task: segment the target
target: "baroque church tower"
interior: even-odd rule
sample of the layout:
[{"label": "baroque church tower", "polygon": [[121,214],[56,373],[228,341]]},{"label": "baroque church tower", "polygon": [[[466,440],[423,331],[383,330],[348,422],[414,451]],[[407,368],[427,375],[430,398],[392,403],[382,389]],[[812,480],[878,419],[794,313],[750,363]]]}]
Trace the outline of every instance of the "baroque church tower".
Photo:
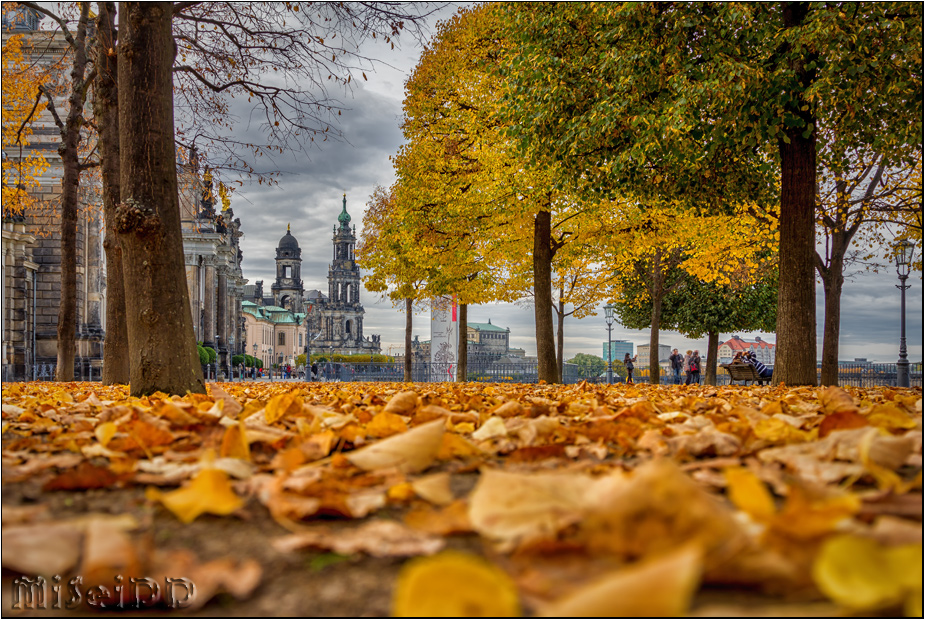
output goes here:
[{"label": "baroque church tower", "polygon": [[304,289],[300,274],[301,264],[301,251],[300,247],[287,224],[287,232],[280,240],[276,252],[276,281],[270,286],[275,306],[284,308],[294,313],[299,313],[303,312]]},{"label": "baroque church tower", "polygon": [[341,212],[333,231],[333,260],[329,267],[328,280],[328,295],[317,308],[320,324],[316,324],[315,330],[320,328],[320,333],[313,345],[313,352],[332,352],[344,354],[378,353],[380,349],[380,340],[378,334],[366,339],[363,334],[363,318],[365,311],[360,302],[360,271],[355,259],[355,248],[356,240],[355,227],[351,227],[351,217],[347,211],[346,196],[344,194]]}]

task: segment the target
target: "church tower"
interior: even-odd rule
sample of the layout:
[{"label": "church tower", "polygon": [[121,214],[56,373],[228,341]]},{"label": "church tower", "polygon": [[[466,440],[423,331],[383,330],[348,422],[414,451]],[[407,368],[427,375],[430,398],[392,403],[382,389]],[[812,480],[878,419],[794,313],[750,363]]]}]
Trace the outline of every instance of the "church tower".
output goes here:
[{"label": "church tower", "polygon": [[294,313],[299,313],[303,312],[304,287],[300,276],[301,260],[301,249],[295,237],[291,235],[290,229],[287,224],[287,232],[280,240],[276,253],[276,279],[271,288],[275,305],[289,310]]},{"label": "church tower", "polygon": [[331,310],[338,310],[342,320],[331,321],[327,327],[331,332],[325,335],[332,339],[342,339],[350,343],[362,341],[362,317],[364,312],[360,302],[360,271],[355,261],[355,228],[351,228],[351,218],[346,207],[346,197],[344,193],[342,211],[338,217],[338,224],[334,226],[333,247],[334,253],[333,260],[329,268],[328,281],[329,285],[328,306]]}]

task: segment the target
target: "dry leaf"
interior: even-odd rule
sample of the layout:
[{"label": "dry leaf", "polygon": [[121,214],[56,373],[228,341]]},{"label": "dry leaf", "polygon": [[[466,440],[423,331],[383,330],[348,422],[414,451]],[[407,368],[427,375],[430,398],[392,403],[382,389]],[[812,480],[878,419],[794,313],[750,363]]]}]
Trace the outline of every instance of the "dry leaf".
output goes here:
[{"label": "dry leaf", "polygon": [[411,415],[414,411],[418,402],[418,394],[412,391],[396,393],[388,402],[383,411],[394,414],[403,415]]},{"label": "dry leaf", "polygon": [[413,428],[407,432],[384,439],[354,451],[345,454],[346,458],[355,465],[367,471],[394,467],[405,473],[414,473],[426,469],[434,460],[441,446],[444,429],[444,420],[436,420]]},{"label": "dry leaf", "polygon": [[601,578],[566,597],[542,608],[542,617],[679,617],[687,615],[693,595],[697,588],[702,570],[702,554],[696,546],[688,545],[671,553],[620,569]]},{"label": "dry leaf", "polygon": [[336,529],[323,526],[314,527],[274,540],[272,544],[278,551],[289,552],[308,547],[326,549],[342,554],[364,553],[377,557],[428,555],[438,552],[445,544],[442,538],[409,528],[397,522],[378,519],[373,519],[358,527]]},{"label": "dry leaf", "polygon": [[454,496],[450,488],[450,475],[444,472],[421,477],[411,482],[411,487],[418,496],[426,500],[439,505],[448,505],[454,501]]},{"label": "dry leaf", "polygon": [[188,484],[177,490],[165,493],[153,487],[149,487],[146,492],[146,497],[151,500],[161,502],[184,523],[190,523],[203,513],[209,513],[219,515],[228,515],[239,509],[245,503],[231,489],[227,474],[223,471],[212,468],[204,468]]},{"label": "dry leaf", "polygon": [[82,538],[81,529],[72,524],[52,523],[3,527],[3,544],[2,567],[28,575],[45,575],[66,574],[76,566],[79,557]]}]

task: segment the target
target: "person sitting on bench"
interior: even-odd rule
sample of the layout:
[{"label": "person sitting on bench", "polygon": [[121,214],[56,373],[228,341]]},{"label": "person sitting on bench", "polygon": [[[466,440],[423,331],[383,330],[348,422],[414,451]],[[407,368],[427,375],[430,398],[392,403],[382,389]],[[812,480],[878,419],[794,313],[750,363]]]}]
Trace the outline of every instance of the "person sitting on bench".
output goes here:
[{"label": "person sitting on bench", "polygon": [[755,367],[755,369],[761,379],[770,379],[772,376],[772,370],[768,368],[756,358],[754,352],[750,351],[745,354],[745,361]]}]

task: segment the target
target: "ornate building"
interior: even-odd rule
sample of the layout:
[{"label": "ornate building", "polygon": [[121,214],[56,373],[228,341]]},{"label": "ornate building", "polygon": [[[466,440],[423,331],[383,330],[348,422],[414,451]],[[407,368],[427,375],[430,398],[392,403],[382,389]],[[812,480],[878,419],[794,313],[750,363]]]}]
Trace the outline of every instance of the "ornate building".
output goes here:
[{"label": "ornate building", "polygon": [[[258,281],[252,286],[245,287],[245,298],[252,303],[245,306],[249,347],[248,352],[254,355],[253,344],[257,344],[257,357],[268,355],[277,364],[280,359],[280,346],[284,347],[284,362],[288,362],[294,341],[298,340],[298,351],[304,352],[348,355],[361,354],[376,354],[380,352],[380,335],[363,336],[363,319],[365,311],[360,302],[360,273],[354,254],[356,238],[344,195],[342,209],[333,232],[333,261],[329,266],[327,295],[317,290],[305,291],[301,277],[301,248],[289,228],[278,244],[276,252],[276,280],[270,287],[271,295],[264,298],[263,281]],[[292,332],[288,344],[281,344],[279,340],[284,325]]]}]

